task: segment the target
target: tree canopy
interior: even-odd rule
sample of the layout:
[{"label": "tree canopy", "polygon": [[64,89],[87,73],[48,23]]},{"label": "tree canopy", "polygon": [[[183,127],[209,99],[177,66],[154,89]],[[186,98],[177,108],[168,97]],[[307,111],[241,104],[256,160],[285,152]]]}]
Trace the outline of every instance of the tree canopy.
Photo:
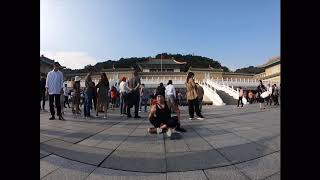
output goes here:
[{"label": "tree canopy", "polygon": [[248,66],[250,67],[239,68],[241,69],[236,69],[235,73],[243,73],[254,74],[258,74],[264,72],[264,70],[265,69],[252,66]]},{"label": "tree canopy", "polygon": [[[206,57],[188,54],[188,55],[162,53],[162,54],[158,54],[154,57],[160,59],[162,55],[162,58],[174,58],[176,61],[181,62],[187,62],[185,69],[182,70],[186,72],[189,68],[191,66],[195,68],[206,68],[210,67],[219,69],[221,68],[226,72],[230,72],[229,68],[225,66],[222,66],[221,63],[216,60],[211,59]],[[94,65],[94,68],[99,71],[102,69],[119,68],[137,68],[137,63],[145,62],[150,58],[148,57],[131,57],[129,58],[121,58],[117,61],[113,60],[109,60],[102,62],[100,62]],[[62,70],[66,73],[72,73],[70,74],[78,73],[82,73],[87,72],[90,65],[86,65],[83,69],[77,69],[73,70],[69,69]]]}]

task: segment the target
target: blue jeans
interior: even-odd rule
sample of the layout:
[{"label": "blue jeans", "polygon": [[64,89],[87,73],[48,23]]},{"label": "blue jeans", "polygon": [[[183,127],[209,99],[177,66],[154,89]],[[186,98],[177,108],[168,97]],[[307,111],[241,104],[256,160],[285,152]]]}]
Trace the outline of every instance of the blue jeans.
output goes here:
[{"label": "blue jeans", "polygon": [[92,106],[93,95],[89,93],[85,93],[85,97],[84,108],[84,115],[85,117],[89,117],[90,115],[90,110]]},{"label": "blue jeans", "polygon": [[147,101],[145,97],[140,96],[139,107],[140,112],[141,110],[141,106],[143,105],[146,107],[144,108],[146,113],[147,109]]},{"label": "blue jeans", "polygon": [[201,113],[202,110],[202,106],[203,98],[197,100],[199,100],[199,109]]}]

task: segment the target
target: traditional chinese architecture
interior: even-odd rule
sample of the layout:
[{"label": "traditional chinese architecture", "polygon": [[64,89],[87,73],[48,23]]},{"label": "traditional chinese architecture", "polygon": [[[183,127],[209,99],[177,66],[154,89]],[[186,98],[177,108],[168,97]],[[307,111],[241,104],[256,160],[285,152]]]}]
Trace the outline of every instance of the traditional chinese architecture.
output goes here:
[{"label": "traditional chinese architecture", "polygon": [[[46,74],[53,69],[53,64],[56,62],[53,60],[48,58],[43,55],[41,55],[40,58],[40,76],[42,72],[43,73],[45,73]],[[61,69],[62,67],[62,69],[66,67],[62,66]]]},{"label": "traditional chinese architecture", "polygon": [[259,67],[266,69],[265,70],[265,72],[255,75],[254,77],[257,79],[269,82],[271,81],[272,82],[280,83],[281,75],[281,63],[280,56],[276,56],[268,60],[267,63],[264,64]]}]

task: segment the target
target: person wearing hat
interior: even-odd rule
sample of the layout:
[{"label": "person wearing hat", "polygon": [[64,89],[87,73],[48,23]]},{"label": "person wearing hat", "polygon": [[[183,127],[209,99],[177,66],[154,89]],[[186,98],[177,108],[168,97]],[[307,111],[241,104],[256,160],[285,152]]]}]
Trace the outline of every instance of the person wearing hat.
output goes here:
[{"label": "person wearing hat", "polygon": [[64,120],[61,113],[61,109],[60,96],[62,92],[63,94],[63,84],[64,80],[63,75],[61,71],[59,71],[60,65],[58,62],[55,62],[53,66],[53,70],[49,72],[48,73],[46,81],[46,90],[48,95],[49,93],[49,102],[51,117],[49,120],[53,120],[55,119],[55,115],[54,102],[57,109],[57,114],[59,118],[59,120]]},{"label": "person wearing hat", "polygon": [[175,116],[171,117],[171,113],[169,108],[162,93],[154,95],[156,96],[156,103],[152,105],[150,110],[149,119],[150,123],[155,127],[153,128],[148,128],[148,132],[154,134],[159,134],[163,132],[166,132],[167,136],[171,139],[178,139],[181,137],[179,133],[175,131],[175,130],[178,125],[180,121],[180,111],[178,107],[176,106],[173,110],[176,112],[177,116]]},{"label": "person wearing hat", "polygon": [[[73,105],[72,112],[78,114],[80,114],[80,103],[81,97],[80,86],[80,82],[81,78],[79,76],[75,76],[75,81],[72,86],[73,86],[73,94],[72,99]],[[75,111],[74,109],[75,106]]]}]

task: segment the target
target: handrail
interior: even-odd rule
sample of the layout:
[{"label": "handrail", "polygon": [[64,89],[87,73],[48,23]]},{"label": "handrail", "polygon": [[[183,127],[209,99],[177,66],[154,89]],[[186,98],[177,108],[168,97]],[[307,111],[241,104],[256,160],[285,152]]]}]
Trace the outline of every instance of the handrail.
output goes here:
[{"label": "handrail", "polygon": [[[234,98],[234,99],[238,100],[239,96],[239,90],[235,90],[224,84],[220,84],[210,79],[207,79],[205,82],[209,84],[211,86],[217,89],[217,90],[221,90],[223,91]],[[245,97],[243,97],[242,100],[244,104],[247,104],[247,101]]]}]

